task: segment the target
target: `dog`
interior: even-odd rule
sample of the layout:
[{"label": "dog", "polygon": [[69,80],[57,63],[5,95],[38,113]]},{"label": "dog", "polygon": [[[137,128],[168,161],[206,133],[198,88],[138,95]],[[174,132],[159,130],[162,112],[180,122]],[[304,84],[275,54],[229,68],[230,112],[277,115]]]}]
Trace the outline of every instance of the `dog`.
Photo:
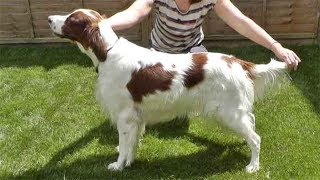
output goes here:
[{"label": "dog", "polygon": [[139,139],[143,134],[147,125],[168,121],[178,116],[182,116],[194,112],[208,119],[216,119],[240,135],[247,143],[251,150],[251,161],[246,167],[246,171],[250,173],[256,172],[259,168],[260,137],[255,131],[255,117],[253,113],[253,101],[262,97],[264,93],[288,68],[286,64],[272,59],[269,64],[255,64],[241,60],[233,56],[219,53],[199,53],[171,54],[159,52],[138,46],[122,37],[118,37],[109,25],[106,17],[93,10],[87,9],[79,9],[67,15],[53,15],[48,17],[50,27],[55,35],[75,42],[83,53],[89,56],[98,70],[97,87],[97,99],[101,105],[109,114],[112,124],[116,125],[119,136],[119,155],[117,161],[108,165],[108,170],[119,171],[133,163]]}]

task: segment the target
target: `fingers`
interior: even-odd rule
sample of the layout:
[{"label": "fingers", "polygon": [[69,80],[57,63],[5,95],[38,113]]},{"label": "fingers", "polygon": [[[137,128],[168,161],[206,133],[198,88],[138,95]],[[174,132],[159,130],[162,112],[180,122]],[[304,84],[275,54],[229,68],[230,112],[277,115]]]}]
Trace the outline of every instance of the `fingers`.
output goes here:
[{"label": "fingers", "polygon": [[299,57],[292,51],[291,52],[291,56],[293,57],[291,57],[294,61],[295,65],[294,70],[297,70],[298,65],[301,61]]},{"label": "fingers", "polygon": [[299,57],[292,51],[290,49],[284,48],[282,47],[280,50],[275,53],[278,58],[282,60],[287,64],[289,69],[292,69],[297,70],[298,65],[301,61]]},{"label": "fingers", "polygon": [[287,54],[287,58],[289,62],[290,60],[290,64],[293,65],[295,64],[294,59],[291,53],[290,52]]},{"label": "fingers", "polygon": [[289,69],[294,69],[294,64],[290,57],[290,54],[287,52],[286,52],[283,58],[282,58],[285,63],[286,61],[287,66],[288,64]]},{"label": "fingers", "polygon": [[293,51],[293,54],[295,58],[298,62],[297,61],[297,65],[295,69],[296,71],[298,66],[298,65],[301,61],[301,60]]},{"label": "fingers", "polygon": [[298,61],[300,64],[301,60],[293,51],[294,56]]},{"label": "fingers", "polygon": [[290,52],[288,55],[289,58],[291,62],[293,69],[296,70],[298,65],[298,61],[296,59],[293,54],[293,52]]},{"label": "fingers", "polygon": [[285,57],[285,63],[286,61],[290,69],[298,70],[297,69],[298,65],[301,61],[299,57],[292,51],[288,49],[287,50]]}]

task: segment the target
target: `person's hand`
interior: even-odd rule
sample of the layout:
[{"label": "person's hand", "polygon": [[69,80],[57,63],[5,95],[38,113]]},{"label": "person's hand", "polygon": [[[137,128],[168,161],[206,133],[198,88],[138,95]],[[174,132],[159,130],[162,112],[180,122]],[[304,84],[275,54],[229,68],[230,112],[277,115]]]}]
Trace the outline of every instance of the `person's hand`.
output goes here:
[{"label": "person's hand", "polygon": [[283,47],[282,46],[280,43],[276,42],[271,45],[270,50],[272,50],[276,56],[278,58],[286,63],[290,69],[298,70],[297,69],[298,65],[301,61],[299,57],[291,50]]}]

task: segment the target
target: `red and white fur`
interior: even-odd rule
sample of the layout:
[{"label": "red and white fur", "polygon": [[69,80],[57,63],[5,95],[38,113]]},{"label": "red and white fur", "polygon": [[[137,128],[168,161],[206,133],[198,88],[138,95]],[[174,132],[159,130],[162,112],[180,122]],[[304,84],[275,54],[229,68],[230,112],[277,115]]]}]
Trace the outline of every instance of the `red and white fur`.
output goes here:
[{"label": "red and white fur", "polygon": [[107,167],[111,170],[122,170],[125,166],[129,166],[133,163],[139,140],[145,129],[145,125],[168,121],[178,116],[182,116],[194,112],[201,115],[207,119],[217,119],[237,133],[246,140],[251,150],[251,160],[245,171],[252,173],[259,169],[260,136],[255,131],[255,118],[253,112],[254,99],[263,95],[264,90],[275,81],[279,74],[287,70],[286,63],[271,60],[270,64],[262,64],[258,65],[240,60],[232,56],[219,53],[177,54],[169,54],[155,51],[138,46],[123,38],[118,38],[103,16],[93,10],[79,9],[65,16],[55,15],[49,17],[49,23],[51,28],[56,35],[75,41],[81,50],[91,58],[99,73],[97,83],[97,99],[105,110],[109,113],[112,123],[116,125],[119,135],[119,155],[117,161]]}]

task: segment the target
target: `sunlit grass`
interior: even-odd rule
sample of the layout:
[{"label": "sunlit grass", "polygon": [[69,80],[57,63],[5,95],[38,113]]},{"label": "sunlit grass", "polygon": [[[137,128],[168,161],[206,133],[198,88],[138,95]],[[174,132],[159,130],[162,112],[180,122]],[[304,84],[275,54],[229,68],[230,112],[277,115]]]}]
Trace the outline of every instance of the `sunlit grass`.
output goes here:
[{"label": "sunlit grass", "polygon": [[[298,71],[292,73],[293,82],[283,86],[276,92],[256,104],[255,109],[257,133],[262,137],[261,158],[261,170],[254,174],[246,174],[243,169],[249,161],[250,155],[249,149],[242,139],[227,130],[211,125],[197,117],[189,117],[189,120],[182,119],[148,128],[142,144],[138,151],[136,162],[129,168],[120,173],[112,173],[107,170],[107,164],[116,160],[117,156],[116,148],[118,139],[116,130],[110,126],[108,117],[103,114],[96,102],[94,92],[96,75],[89,59],[74,47],[65,46],[61,47],[34,47],[26,48],[16,47],[0,48],[0,179],[9,179],[13,178],[22,179],[104,179],[113,178],[136,179],[173,179],[178,178],[182,179],[191,178],[238,179],[253,178],[289,179],[320,178],[320,47],[316,46],[290,47],[304,60]],[[257,47],[230,49],[211,49],[215,51],[224,52],[255,62],[268,62],[271,56],[270,52]]]}]

